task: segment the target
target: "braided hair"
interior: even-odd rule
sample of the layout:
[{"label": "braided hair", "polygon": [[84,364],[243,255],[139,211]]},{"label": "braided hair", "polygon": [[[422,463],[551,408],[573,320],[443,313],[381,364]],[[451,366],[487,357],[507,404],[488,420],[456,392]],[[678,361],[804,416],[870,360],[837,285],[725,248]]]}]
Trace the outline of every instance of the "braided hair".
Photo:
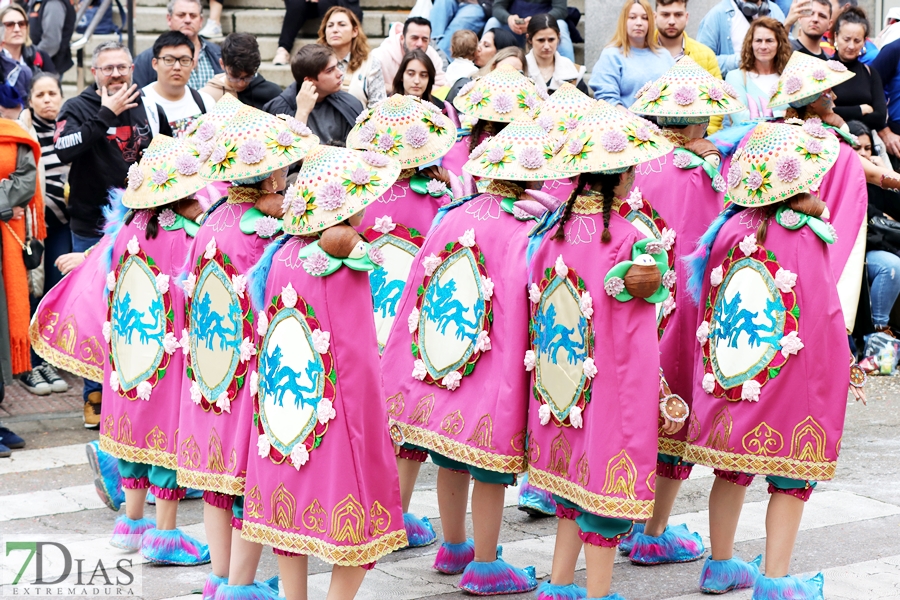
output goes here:
[{"label": "braided hair", "polygon": [[609,229],[612,207],[615,197],[614,191],[620,180],[620,174],[608,174],[591,172],[581,174],[577,185],[573,190],[567,201],[557,229],[552,239],[560,240],[564,239],[564,229],[571,216],[574,204],[586,187],[591,188],[598,184],[600,185],[600,195],[602,199],[602,216],[604,228],[601,237],[603,243],[611,242],[611,235]]},{"label": "braided hair", "polygon": [[[145,239],[150,240],[155,239],[159,232],[159,213],[163,207],[157,207],[150,209],[146,209],[152,211],[152,214],[147,223],[145,234]],[[124,224],[127,225],[131,223],[139,211],[132,209],[126,215],[124,219]]]},{"label": "braided hair", "polygon": [[504,122],[496,122],[478,119],[472,128],[469,137],[469,152],[471,153],[481,142],[482,134],[487,133],[490,137],[499,133],[508,124]]}]

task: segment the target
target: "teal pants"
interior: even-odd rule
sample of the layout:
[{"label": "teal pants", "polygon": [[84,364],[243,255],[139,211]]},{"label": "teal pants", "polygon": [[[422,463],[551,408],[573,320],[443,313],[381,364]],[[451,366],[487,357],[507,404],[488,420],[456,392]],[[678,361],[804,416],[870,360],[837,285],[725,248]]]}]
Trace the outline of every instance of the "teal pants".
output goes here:
[{"label": "teal pants", "polygon": [[457,471],[466,471],[477,481],[491,484],[514,485],[516,481],[516,475],[511,473],[501,473],[484,469],[453,460],[431,450],[429,453],[434,463],[439,467]]}]

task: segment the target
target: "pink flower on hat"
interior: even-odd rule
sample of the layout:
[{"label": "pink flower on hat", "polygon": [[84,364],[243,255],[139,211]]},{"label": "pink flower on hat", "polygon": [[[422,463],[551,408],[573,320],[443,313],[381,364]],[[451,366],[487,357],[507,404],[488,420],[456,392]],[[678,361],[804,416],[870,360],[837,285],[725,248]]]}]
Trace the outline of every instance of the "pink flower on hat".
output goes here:
[{"label": "pink flower on hat", "polygon": [[806,120],[803,126],[803,130],[810,135],[817,138],[825,138],[828,134],[827,129],[822,125],[822,121],[817,118],[811,118]]},{"label": "pink flower on hat", "polygon": [[279,146],[285,147],[292,146],[294,142],[294,138],[292,133],[287,130],[283,130],[277,134],[275,140]]},{"label": "pink flower on hat", "polygon": [[374,138],[376,133],[376,129],[374,125],[370,123],[367,123],[359,129],[358,134],[359,141],[365,144],[371,143]]},{"label": "pink flower on hat", "polygon": [[382,152],[388,152],[392,150],[395,146],[395,140],[393,136],[387,133],[384,133],[379,136],[378,143],[378,149]]},{"label": "pink flower on hat", "polygon": [[541,115],[536,121],[537,124],[547,132],[549,133],[553,126],[553,119],[548,115]]},{"label": "pink flower on hat", "polygon": [[807,153],[814,155],[822,154],[823,147],[822,142],[818,140],[813,139],[806,142],[806,149]]},{"label": "pink flower on hat", "polygon": [[635,131],[634,137],[643,142],[649,141],[651,135],[650,130],[645,126],[639,126]]},{"label": "pink flower on hat", "polygon": [[776,162],[776,175],[784,182],[790,182],[799,178],[801,170],[801,165],[799,160],[793,156],[782,156]]},{"label": "pink flower on hat", "polygon": [[259,163],[265,158],[266,154],[265,145],[260,141],[256,139],[249,139],[240,146],[237,153],[238,159],[246,164],[251,165]]},{"label": "pink flower on hat", "polygon": [[[577,128],[581,121],[577,118],[572,117],[567,119],[564,124],[564,126],[567,131],[571,131]],[[647,133],[648,137],[649,137],[649,132]]]},{"label": "pink flower on hat", "polygon": [[737,98],[738,96],[737,91],[729,83],[725,82],[721,82],[722,89],[724,90],[726,94],[733,98]]},{"label": "pink flower on hat", "polygon": [[151,180],[155,185],[160,186],[166,184],[169,180],[170,176],[168,170],[164,168],[154,170],[151,176]]},{"label": "pink flower on hat", "polygon": [[505,151],[501,148],[496,146],[487,151],[487,159],[489,163],[493,164],[497,164],[502,162],[505,156]]},{"label": "pink flower on hat", "polygon": [[576,155],[580,154],[583,150],[584,144],[584,140],[579,138],[575,138],[570,141],[568,147],[568,152],[572,155]]},{"label": "pink flower on hat", "polygon": [[211,163],[217,164],[221,163],[226,159],[227,153],[227,149],[222,146],[216,146],[211,155],[209,159]]},{"label": "pink flower on hat", "polygon": [[176,158],[175,165],[176,169],[181,175],[188,176],[196,174],[199,170],[200,162],[197,158],[189,154],[181,154]]},{"label": "pink flower on hat", "polygon": [[476,90],[470,94],[470,99],[469,97],[470,102],[474,105],[480,104],[484,99],[484,94],[480,90]]},{"label": "pink flower on hat", "polygon": [[547,101],[549,99],[549,95],[545,88],[539,88],[537,90],[536,89],[538,97],[543,101]]},{"label": "pink flower on hat", "polygon": [[738,186],[740,182],[741,178],[741,169],[738,160],[733,160],[729,168],[728,177],[728,183],[729,187],[734,188]]},{"label": "pink flower on hat", "polygon": [[472,80],[468,82],[460,89],[458,95],[463,96],[470,92],[474,86],[476,81]]},{"label": "pink flower on hat", "polygon": [[496,112],[500,114],[510,113],[513,108],[513,98],[508,94],[502,93],[497,95],[493,102],[493,107]]},{"label": "pink flower on hat", "polygon": [[287,120],[288,126],[292,132],[298,135],[303,136],[309,136],[312,132],[304,123],[292,117]]},{"label": "pink flower on hat", "polygon": [[197,146],[198,158],[200,162],[206,162],[209,158],[212,153],[214,148],[212,143],[202,143]]},{"label": "pink flower on hat", "polygon": [[325,210],[336,210],[342,206],[346,199],[346,193],[344,188],[340,183],[332,181],[324,184],[319,191],[318,198],[320,206]]},{"label": "pink flower on hat", "polygon": [[488,138],[483,141],[471,151],[469,155],[469,159],[472,160],[476,159],[481,156],[484,152],[487,144],[490,138]]},{"label": "pink flower on hat", "polygon": [[128,188],[132,190],[138,189],[142,183],[144,179],[142,171],[137,163],[133,163],[128,170]]},{"label": "pink flower on hat", "polygon": [[213,123],[209,122],[205,122],[199,126],[197,130],[196,135],[200,140],[205,142],[212,140],[215,135],[216,131],[216,127]]},{"label": "pink flower on hat", "polygon": [[545,159],[542,151],[533,146],[528,146],[521,150],[518,155],[518,161],[521,166],[527,169],[539,169],[544,165]]},{"label": "pink flower on hat", "polygon": [[642,95],[642,99],[647,102],[652,102],[656,100],[660,97],[661,92],[658,86],[651,84],[644,91]]},{"label": "pink flower on hat", "polygon": [[605,150],[611,153],[617,153],[625,150],[627,142],[627,138],[622,132],[609,130],[602,134],[600,140]]},{"label": "pink flower on hat", "polygon": [[423,147],[428,142],[428,131],[421,125],[417,123],[408,128],[405,134],[406,141],[415,149]]},{"label": "pink flower on hat", "polygon": [[362,157],[365,162],[370,165],[374,167],[384,167],[388,165],[391,160],[386,157],[377,153],[369,150],[364,152]]},{"label": "pink flower on hat", "polygon": [[710,86],[708,91],[708,95],[710,99],[716,102],[720,102],[724,97],[724,93],[722,89],[714,86]]},{"label": "pink flower on hat", "polygon": [[763,182],[763,178],[761,174],[757,171],[751,171],[747,177],[747,184],[748,188],[755,191],[761,186]]},{"label": "pink flower on hat", "polygon": [[537,99],[534,95],[528,94],[524,98],[524,103],[528,109],[534,109],[539,104]]},{"label": "pink flower on hat", "polygon": [[692,104],[696,98],[696,92],[693,88],[686,86],[681,86],[674,91],[673,98],[676,103],[681,106],[686,106]]},{"label": "pink flower on hat", "polygon": [[825,70],[822,68],[817,68],[812,71],[811,75],[815,81],[821,81],[825,80],[827,76]]},{"label": "pink flower on hat", "polygon": [[826,66],[833,71],[838,72],[843,72],[847,71],[847,67],[839,61],[833,60],[826,61]]},{"label": "pink flower on hat", "polygon": [[371,178],[370,173],[366,170],[362,168],[356,168],[350,175],[350,179],[353,184],[357,186],[364,186],[370,183]]},{"label": "pink flower on hat", "polygon": [[786,79],[785,84],[785,90],[787,94],[794,94],[800,91],[802,87],[803,83],[801,79],[795,75],[791,75]]}]

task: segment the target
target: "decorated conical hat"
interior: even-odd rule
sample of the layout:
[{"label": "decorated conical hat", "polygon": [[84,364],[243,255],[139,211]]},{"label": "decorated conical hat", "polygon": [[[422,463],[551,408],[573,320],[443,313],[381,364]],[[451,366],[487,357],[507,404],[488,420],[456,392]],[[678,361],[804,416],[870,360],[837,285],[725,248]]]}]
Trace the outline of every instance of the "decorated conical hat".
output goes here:
[{"label": "decorated conical hat", "polygon": [[588,172],[617,171],[664,155],[673,150],[673,145],[661,135],[656,127],[647,121],[601,100],[596,100],[592,110],[582,118],[581,124],[562,143],[557,153],[548,164],[550,169],[569,174]]},{"label": "decorated conical hat", "polygon": [[594,106],[595,100],[582,92],[570,83],[566,82],[534,111],[535,122],[543,128],[554,138],[565,137],[578,126],[583,116],[587,114]]},{"label": "decorated conical hat", "polygon": [[809,119],[802,126],[783,123],[760,123],[753,130],[743,148],[739,149],[732,160],[727,179],[728,186],[726,199],[738,205],[749,207],[763,206],[786,200],[799,193],[817,190],[823,176],[836,161],[839,153],[839,140],[825,128],[818,119]]},{"label": "decorated conical hat", "polygon": [[362,210],[393,185],[401,170],[398,162],[374,151],[362,151],[325,145],[318,145],[308,152],[294,184],[285,193],[285,212],[283,226],[285,232],[294,235],[307,235],[318,232],[347,219]]},{"label": "decorated conical hat", "polygon": [[533,112],[541,103],[534,82],[510,65],[501,63],[491,72],[464,85],[460,90],[453,103],[456,108],[468,116],[492,122],[513,122],[519,119],[531,119]]},{"label": "decorated conical hat", "polygon": [[124,207],[135,209],[147,209],[165,205],[189,196],[206,186],[207,182],[197,174],[203,164],[192,152],[188,144],[183,141],[158,133],[143,152],[140,162],[130,166],[128,173],[128,183],[122,199]]},{"label": "decorated conical hat", "polygon": [[464,164],[463,170],[472,175],[485,178],[513,181],[530,181],[554,179],[559,178],[559,174],[546,168],[546,164],[553,155],[557,143],[540,125],[532,121],[516,121],[508,125],[498,134],[485,140],[471,152],[469,161]]},{"label": "decorated conical hat", "polygon": [[707,117],[728,114],[747,109],[737,98],[737,92],[727,83],[714,77],[688,56],[684,56],[658,79],[647,83],[636,93],[636,99],[630,110],[637,114],[667,117]]},{"label": "decorated conical hat", "polygon": [[242,106],[224,126],[221,134],[214,142],[212,151],[200,172],[205,179],[215,181],[235,181],[267,174],[295,163],[302,159],[311,147],[318,143],[318,138],[302,123],[290,117],[286,119],[274,116],[249,106]]},{"label": "decorated conical hat", "polygon": [[196,120],[184,138],[197,150],[196,154],[205,162],[212,151],[214,142],[222,134],[224,126],[238,111],[244,105],[232,95],[225,93],[216,104],[213,109]]},{"label": "decorated conical hat", "polygon": [[448,152],[455,142],[457,131],[451,120],[444,116],[435,105],[412,96],[395,94],[362,113],[347,139],[347,148],[378,151],[398,161],[404,168],[421,166],[435,161]]},{"label": "decorated conical hat", "polygon": [[787,105],[793,102],[798,102],[820,93],[852,78],[856,75],[848,70],[846,66],[835,60],[824,61],[800,52],[795,52],[791,56],[774,89],[767,104],[771,109]]}]

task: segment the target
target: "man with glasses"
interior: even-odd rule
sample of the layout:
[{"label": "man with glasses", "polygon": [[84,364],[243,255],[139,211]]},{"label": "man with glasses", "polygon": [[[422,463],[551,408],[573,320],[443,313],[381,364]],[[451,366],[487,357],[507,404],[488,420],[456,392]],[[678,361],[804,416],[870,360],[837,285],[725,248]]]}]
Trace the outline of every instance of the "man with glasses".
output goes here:
[{"label": "man with glasses", "polygon": [[[149,98],[142,97],[136,85],[131,84],[133,67],[131,54],[121,42],[110,41],[99,44],[94,50],[91,70],[95,83],[76,96],[66,101],[57,117],[55,146],[60,162],[72,165],[69,174],[69,210],[73,252],[83,252],[100,240],[104,218],[101,210],[108,204],[108,189],[124,187],[129,167],[138,161],[153,136],[158,133],[173,135],[165,112]],[[86,428],[99,429],[101,397],[101,384],[84,380],[84,423]]]},{"label": "man with glasses", "polygon": [[218,101],[225,92],[235,96],[243,103],[262,110],[265,104],[282,93],[282,88],[275,83],[268,81],[258,72],[261,62],[261,56],[257,40],[254,36],[248,33],[235,32],[228,35],[222,43],[220,63],[225,72],[213,77],[202,90]]},{"label": "man with glasses", "polygon": [[179,31],[170,31],[159,35],[152,48],[153,54],[152,66],[157,74],[157,81],[142,88],[143,94],[164,109],[175,137],[182,137],[193,123],[215,105],[215,100],[205,93],[188,87],[188,81],[194,62],[194,48],[190,40]]},{"label": "man with glasses", "polygon": [[[195,62],[188,84],[193,89],[201,90],[213,76],[223,71],[219,61],[221,54],[219,46],[200,38],[199,33],[203,21],[201,0],[170,0],[167,7],[167,24],[170,31],[179,31],[187,37],[193,45]],[[154,55],[151,48],[137,55],[135,60],[134,81],[139,87],[143,87],[157,80],[157,73],[153,67]]]}]

